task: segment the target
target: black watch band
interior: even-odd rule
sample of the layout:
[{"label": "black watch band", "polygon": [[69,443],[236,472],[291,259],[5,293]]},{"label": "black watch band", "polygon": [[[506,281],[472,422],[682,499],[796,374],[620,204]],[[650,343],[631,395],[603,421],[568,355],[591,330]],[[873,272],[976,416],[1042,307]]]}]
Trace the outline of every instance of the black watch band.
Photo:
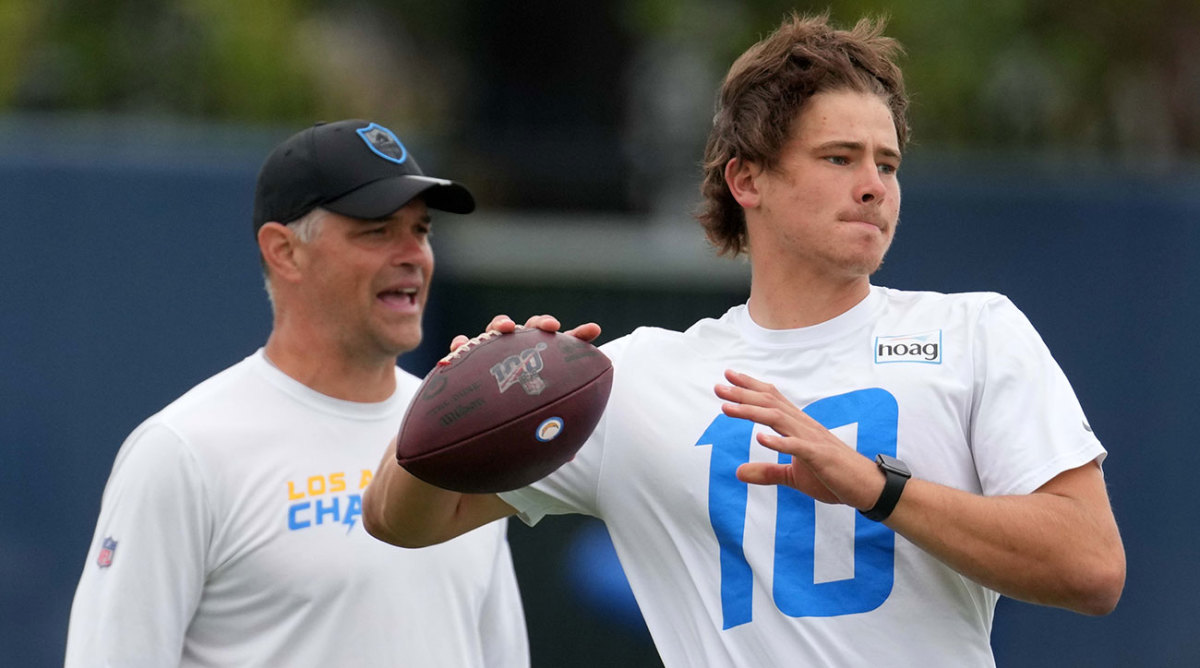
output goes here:
[{"label": "black watch band", "polygon": [[905,463],[886,454],[878,454],[875,460],[877,465],[885,475],[885,486],[874,506],[868,510],[859,512],[868,519],[879,522],[888,518],[898,502],[905,486],[912,474]]}]

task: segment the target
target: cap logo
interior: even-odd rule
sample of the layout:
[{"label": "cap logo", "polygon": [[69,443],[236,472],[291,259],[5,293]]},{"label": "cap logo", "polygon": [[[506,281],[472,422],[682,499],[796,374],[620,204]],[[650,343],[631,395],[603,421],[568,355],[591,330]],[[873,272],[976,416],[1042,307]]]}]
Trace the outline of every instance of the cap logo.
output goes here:
[{"label": "cap logo", "polygon": [[386,128],[374,123],[356,131],[372,151],[381,157],[397,164],[402,164],[406,161],[408,156],[407,151],[396,135]]}]

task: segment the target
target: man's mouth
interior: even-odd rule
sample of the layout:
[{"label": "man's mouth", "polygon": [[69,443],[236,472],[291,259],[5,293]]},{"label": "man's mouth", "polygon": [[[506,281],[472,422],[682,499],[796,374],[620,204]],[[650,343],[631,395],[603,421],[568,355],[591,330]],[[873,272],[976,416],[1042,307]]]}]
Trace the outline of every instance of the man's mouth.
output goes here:
[{"label": "man's mouth", "polygon": [[380,292],[376,297],[391,308],[404,309],[409,309],[414,308],[417,304],[418,288],[414,287],[406,287],[387,290]]},{"label": "man's mouth", "polygon": [[883,232],[887,229],[885,224],[878,220],[868,217],[847,217],[842,219],[842,222],[849,223],[853,223],[869,225],[877,228]]}]

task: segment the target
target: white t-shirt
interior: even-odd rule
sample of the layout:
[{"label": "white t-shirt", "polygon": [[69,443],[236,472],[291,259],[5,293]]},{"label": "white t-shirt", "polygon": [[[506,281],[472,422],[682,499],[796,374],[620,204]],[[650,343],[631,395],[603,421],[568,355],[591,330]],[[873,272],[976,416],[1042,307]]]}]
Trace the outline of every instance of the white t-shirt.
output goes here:
[{"label": "white t-shirt", "polygon": [[702,320],[683,333],[645,327],[602,347],[615,363],[614,385],[607,410],[593,436],[571,462],[535,485],[502,495],[530,525],[546,514],[582,513],[603,519],[666,666],[873,666],[933,668],[994,665],[989,636],[998,594],[967,579],[881,524],[866,519],[849,506],[821,504],[790,488],[745,485],[733,471],[745,461],[780,461],[781,456],[754,441],[755,424],[723,416],[714,388],[729,368],[777,385],[784,395],[865,456],[889,453],[906,462],[917,477],[982,495],[1028,494],[1061,472],[1104,457],[1070,385],[1029,322],[1005,297],[995,294],[942,295],[873,287],[867,299],[835,319],[808,328],[770,331],[755,325],[742,305],[717,320]]},{"label": "white t-shirt", "polygon": [[139,426],[121,447],[103,496],[98,524],[70,614],[66,666],[309,666],[504,667],[529,665],[528,642],[504,522],[490,524],[443,545],[409,551],[374,540],[361,527],[362,494],[420,381],[397,368],[398,389],[388,401],[367,404],[337,400],[311,390],[270,365],[261,351],[202,383]]}]

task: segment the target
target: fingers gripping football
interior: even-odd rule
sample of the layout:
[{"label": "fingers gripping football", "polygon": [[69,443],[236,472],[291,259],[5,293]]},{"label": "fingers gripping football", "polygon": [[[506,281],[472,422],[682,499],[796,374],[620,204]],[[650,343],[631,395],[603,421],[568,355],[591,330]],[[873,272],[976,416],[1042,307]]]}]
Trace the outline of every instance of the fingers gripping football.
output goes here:
[{"label": "fingers gripping football", "polygon": [[[555,333],[561,329],[561,322],[552,315],[545,314],[532,316],[528,318],[524,326],[519,326],[507,315],[501,314],[493,317],[483,332],[511,333],[519,329],[539,329],[546,332]],[[600,326],[590,321],[563,333],[575,337],[586,342],[590,342],[596,339],[601,332]],[[473,339],[461,334],[454,337],[449,347],[452,352]]]},{"label": "fingers gripping football", "polygon": [[[500,333],[510,333],[516,330],[517,326],[509,316],[500,314],[493,317],[489,323],[485,328],[483,334],[495,332]],[[479,339],[482,334],[473,338],[462,334],[454,336],[449,347],[451,352],[457,351],[460,347],[475,339]]]}]

